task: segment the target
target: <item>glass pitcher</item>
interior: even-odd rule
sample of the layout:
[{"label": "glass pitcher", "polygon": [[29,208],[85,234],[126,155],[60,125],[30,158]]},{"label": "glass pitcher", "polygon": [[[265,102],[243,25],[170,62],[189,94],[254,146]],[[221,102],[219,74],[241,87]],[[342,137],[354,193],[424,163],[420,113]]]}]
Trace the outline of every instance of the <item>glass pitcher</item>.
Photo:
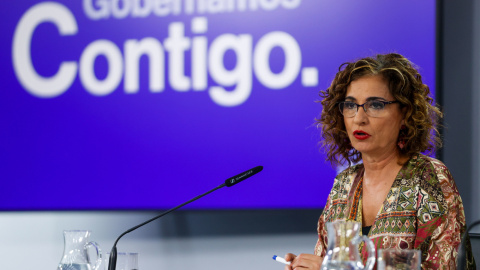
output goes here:
[{"label": "glass pitcher", "polygon": [[[102,260],[102,255],[100,247],[97,243],[93,241],[89,242],[90,231],[84,230],[68,230],[64,232],[64,253],[60,263],[57,270],[98,270]],[[89,249],[93,247],[95,249],[96,255],[96,259],[97,260],[93,261],[89,254]]]},{"label": "glass pitcher", "polygon": [[[326,255],[324,258],[321,268],[323,270],[329,269],[340,270],[346,269],[353,270],[367,269],[369,270],[373,269],[375,262],[375,248],[373,242],[366,236],[360,236],[359,231],[361,228],[361,224],[356,222],[344,221],[334,221],[326,224],[327,228],[328,243]],[[366,266],[363,265],[358,249],[359,245],[363,240],[367,246],[368,256]]]}]

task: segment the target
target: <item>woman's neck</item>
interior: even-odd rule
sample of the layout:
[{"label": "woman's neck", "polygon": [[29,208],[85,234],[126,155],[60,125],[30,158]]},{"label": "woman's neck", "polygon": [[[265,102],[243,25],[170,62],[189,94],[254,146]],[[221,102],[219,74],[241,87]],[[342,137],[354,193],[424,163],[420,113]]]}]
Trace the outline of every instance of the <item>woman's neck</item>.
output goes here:
[{"label": "woman's neck", "polygon": [[365,170],[364,175],[364,180],[368,180],[372,184],[385,181],[383,179],[388,179],[395,178],[402,166],[401,164],[405,161],[405,158],[402,158],[398,150],[389,153],[381,156],[373,157],[366,155],[362,155],[362,158]]}]

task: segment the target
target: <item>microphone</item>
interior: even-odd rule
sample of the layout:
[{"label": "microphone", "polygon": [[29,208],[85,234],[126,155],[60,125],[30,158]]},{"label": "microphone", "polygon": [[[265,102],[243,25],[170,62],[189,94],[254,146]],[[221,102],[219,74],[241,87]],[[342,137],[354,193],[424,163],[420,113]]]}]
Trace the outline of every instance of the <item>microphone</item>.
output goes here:
[{"label": "microphone", "polygon": [[230,187],[252,176],[256,174],[261,171],[262,171],[263,167],[264,166],[258,166],[249,170],[227,179],[226,181],[225,179],[225,185],[228,187]]},{"label": "microphone", "polygon": [[263,170],[263,166],[258,166],[251,169],[232,177],[227,179],[224,183],[186,202],[182,204],[168,210],[155,217],[129,229],[120,235],[115,241],[110,253],[108,270],[116,270],[117,254],[117,250],[116,246],[121,237],[159,218],[179,208],[199,199],[225,186],[230,187],[254,175]]},{"label": "microphone", "polygon": [[457,268],[455,269],[461,270],[466,269],[466,252],[465,248],[466,244],[465,243],[467,236],[471,229],[475,227],[480,224],[480,220],[477,220],[469,226],[468,230],[466,230],[461,240],[461,241],[457,257]]}]

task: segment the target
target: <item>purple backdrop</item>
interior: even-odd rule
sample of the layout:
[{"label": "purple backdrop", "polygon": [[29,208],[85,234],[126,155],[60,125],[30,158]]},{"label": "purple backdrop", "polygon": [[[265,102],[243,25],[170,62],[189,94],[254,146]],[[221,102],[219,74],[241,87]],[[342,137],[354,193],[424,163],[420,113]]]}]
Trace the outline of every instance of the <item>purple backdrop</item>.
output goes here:
[{"label": "purple backdrop", "polygon": [[300,208],[323,207],[336,173],[319,150],[318,142],[320,135],[312,122],[322,109],[318,101],[318,91],[327,87],[341,63],[377,53],[397,52],[403,54],[419,66],[425,81],[433,91],[435,76],[435,1],[394,1],[372,0],[359,1],[273,0],[167,0],[99,0],[42,2],[37,0],[0,1],[0,67],[2,71],[0,97],[0,118],[3,127],[0,131],[0,210],[95,209],[156,209],[172,207],[218,185],[227,178],[258,165],[264,165],[264,171],[243,183],[229,189],[223,189],[193,204],[189,208],[215,209],[224,208]]}]

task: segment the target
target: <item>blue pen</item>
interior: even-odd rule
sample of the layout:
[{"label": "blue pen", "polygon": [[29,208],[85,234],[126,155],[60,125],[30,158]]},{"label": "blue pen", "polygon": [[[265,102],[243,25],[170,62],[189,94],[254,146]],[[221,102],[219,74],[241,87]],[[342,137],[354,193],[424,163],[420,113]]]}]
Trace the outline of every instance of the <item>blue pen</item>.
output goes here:
[{"label": "blue pen", "polygon": [[275,260],[284,264],[289,265],[292,263],[285,260],[285,259],[276,255],[274,255],[273,258],[273,260]]}]

